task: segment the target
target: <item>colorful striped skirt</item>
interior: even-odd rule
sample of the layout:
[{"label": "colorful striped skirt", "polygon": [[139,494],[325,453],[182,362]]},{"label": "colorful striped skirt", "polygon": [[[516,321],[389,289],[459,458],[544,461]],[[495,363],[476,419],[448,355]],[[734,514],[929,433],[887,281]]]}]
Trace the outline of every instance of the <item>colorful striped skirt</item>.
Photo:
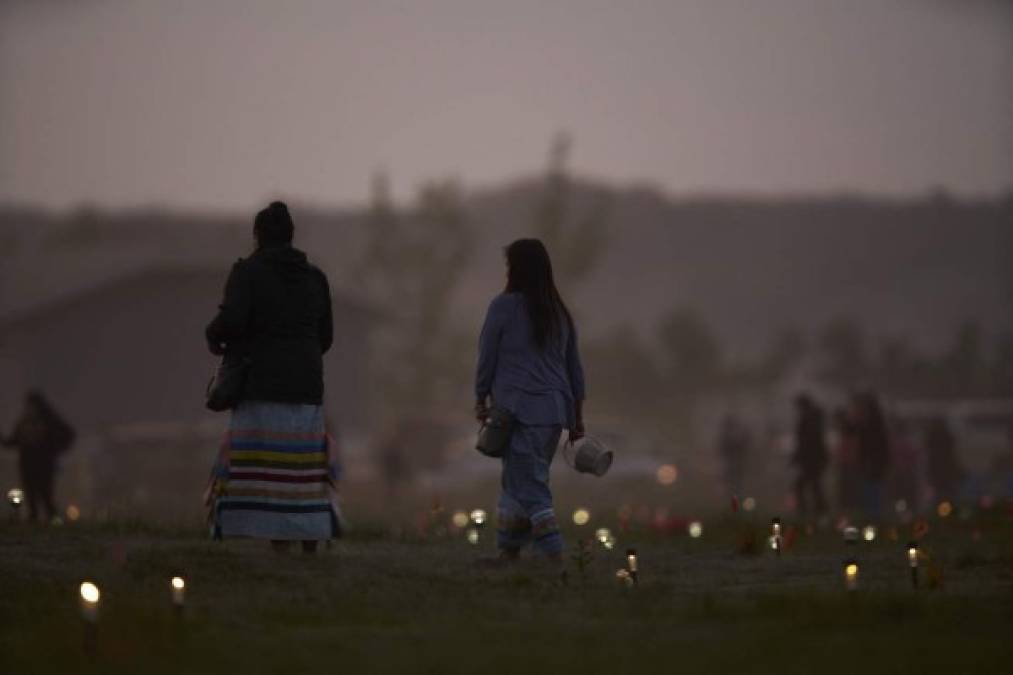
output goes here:
[{"label": "colorful striped skirt", "polygon": [[213,475],[209,497],[211,530],[214,537],[249,537],[277,540],[325,540],[339,535],[338,511],[333,501],[333,484],[323,410],[321,406],[251,401],[241,403],[232,411],[229,429],[222,444]]}]

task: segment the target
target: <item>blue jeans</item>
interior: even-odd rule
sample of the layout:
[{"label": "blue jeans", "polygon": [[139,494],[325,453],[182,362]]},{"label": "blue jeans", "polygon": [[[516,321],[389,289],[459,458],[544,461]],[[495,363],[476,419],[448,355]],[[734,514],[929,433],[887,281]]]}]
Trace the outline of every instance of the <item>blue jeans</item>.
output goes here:
[{"label": "blue jeans", "polygon": [[556,554],[562,552],[563,544],[553,508],[549,479],[550,468],[562,431],[561,426],[527,426],[518,424],[514,429],[509,446],[503,457],[502,492],[499,500],[497,533],[498,545],[501,550],[515,551],[529,543],[545,554]]}]

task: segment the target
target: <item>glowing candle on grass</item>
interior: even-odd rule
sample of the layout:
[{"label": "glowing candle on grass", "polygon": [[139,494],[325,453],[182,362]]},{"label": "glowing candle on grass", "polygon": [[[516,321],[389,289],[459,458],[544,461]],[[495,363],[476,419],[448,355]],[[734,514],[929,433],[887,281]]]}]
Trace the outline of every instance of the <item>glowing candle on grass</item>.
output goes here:
[{"label": "glowing candle on grass", "polygon": [[12,488],[7,493],[7,500],[12,509],[16,512],[24,502],[24,492],[19,488]]},{"label": "glowing candle on grass", "polygon": [[872,542],[876,539],[877,531],[875,527],[871,525],[868,525],[863,528],[862,533],[863,539],[867,542]]},{"label": "glowing candle on grass", "polygon": [[471,522],[477,527],[479,528],[483,527],[487,520],[487,514],[484,510],[480,509],[476,509],[471,512],[470,517]]},{"label": "glowing candle on grass", "polygon": [[610,550],[614,547],[615,539],[609,528],[599,528],[595,534],[597,541],[605,548]]},{"label": "glowing candle on grass", "polygon": [[585,525],[589,522],[590,518],[590,514],[588,510],[584,508],[579,508],[574,511],[572,518],[574,523],[579,526]]},{"label": "glowing candle on grass", "polygon": [[92,581],[84,581],[79,588],[79,593],[82,616],[85,622],[84,639],[84,652],[89,659],[93,661],[97,658],[97,619],[99,603],[101,594],[98,587]]},{"label": "glowing candle on grass", "polygon": [[599,528],[594,535],[596,539],[605,549],[610,550],[615,546],[615,538],[611,531],[607,528]]},{"label": "glowing candle on grass", "polygon": [[468,529],[466,536],[468,543],[473,545],[478,544],[479,540],[479,530],[473,527]]},{"label": "glowing candle on grass", "polygon": [[461,529],[467,526],[470,520],[469,515],[462,511],[458,511],[453,514],[452,518],[452,522],[455,527]]},{"label": "glowing candle on grass", "polygon": [[701,521],[694,521],[689,524],[688,528],[688,532],[691,538],[699,538],[702,536],[703,528]]},{"label": "glowing candle on grass", "polygon": [[918,547],[917,542],[912,541],[908,545],[907,553],[911,576],[913,589],[918,587]]},{"label": "glowing candle on grass", "polygon": [[852,560],[849,560],[845,562],[844,571],[846,587],[848,591],[853,591],[857,589],[858,583],[859,567],[856,561]]},{"label": "glowing candle on grass", "polygon": [[83,618],[90,623],[94,623],[97,619],[97,615],[100,598],[100,590],[95,584],[89,581],[85,581],[80,586],[79,592],[81,603],[81,609]]},{"label": "glowing candle on grass", "polygon": [[772,528],[771,547],[779,557],[782,549],[782,527],[780,517],[774,517],[772,520]]},{"label": "glowing candle on grass", "polygon": [[183,578],[179,576],[173,576],[170,583],[171,586],[172,602],[175,607],[182,608],[185,601],[185,582]]},{"label": "glowing candle on grass", "polygon": [[639,566],[637,554],[635,549],[629,548],[626,553],[627,557],[627,568],[630,577],[633,583],[638,582],[639,572]]}]

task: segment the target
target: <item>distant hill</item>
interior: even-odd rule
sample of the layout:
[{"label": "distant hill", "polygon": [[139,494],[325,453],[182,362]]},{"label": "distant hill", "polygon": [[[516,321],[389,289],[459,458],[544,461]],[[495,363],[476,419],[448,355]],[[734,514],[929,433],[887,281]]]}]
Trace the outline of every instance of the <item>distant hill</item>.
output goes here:
[{"label": "distant hill", "polygon": [[[1013,328],[1013,196],[1002,199],[965,201],[939,194],[905,200],[857,197],[760,199],[725,197],[673,198],[650,188],[621,188],[582,180],[573,185],[574,211],[579,213],[607,202],[611,216],[608,252],[591,278],[578,289],[563,289],[591,335],[627,321],[647,333],[665,310],[678,306],[699,308],[732,351],[747,354],[763,347],[774,332],[791,325],[807,332],[832,317],[848,314],[866,323],[875,335],[905,334],[924,346],[937,347],[950,336],[959,320],[977,319],[989,334]],[[227,215],[179,213],[163,210],[108,212],[92,209],[57,215],[26,208],[0,207],[0,244],[5,252],[0,278],[0,315],[16,312],[79,287],[157,263],[186,265],[231,260],[250,249],[252,213]],[[468,194],[466,208],[479,233],[477,249],[458,295],[461,321],[477,324],[488,300],[503,284],[502,246],[518,235],[529,234],[542,185],[534,179]],[[348,270],[360,249],[366,216],[362,210],[331,210],[295,205],[299,242],[348,294],[357,292]]]}]

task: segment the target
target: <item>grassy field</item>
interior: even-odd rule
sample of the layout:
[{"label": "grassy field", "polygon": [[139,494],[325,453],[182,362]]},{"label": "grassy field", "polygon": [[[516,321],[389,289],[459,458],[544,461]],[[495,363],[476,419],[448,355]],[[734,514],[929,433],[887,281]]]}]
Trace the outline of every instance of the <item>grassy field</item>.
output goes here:
[{"label": "grassy field", "polygon": [[[998,507],[984,518],[933,520],[921,546],[930,555],[935,587],[912,590],[905,561],[906,528],[892,542],[885,529],[875,542],[857,545],[861,588],[849,593],[844,588],[841,569],[847,550],[836,531],[800,537],[779,560],[768,551],[740,552],[749,531],[763,537],[761,526],[729,520],[705,525],[703,537],[663,536],[646,527],[620,533],[613,522],[568,529],[568,542],[591,536],[595,525],[612,525],[619,542],[613,551],[598,546],[583,572],[573,559],[564,585],[540,566],[527,563],[505,571],[482,571],[473,561],[494,551],[493,533],[487,526],[476,546],[457,533],[392,535],[389,528],[361,528],[315,557],[273,555],[262,542],[210,542],[198,531],[158,529],[142,525],[77,523],[57,528],[33,528],[11,521],[0,526],[0,672],[5,673],[497,673],[549,672],[604,673],[1010,673],[1013,644],[1013,521]],[[102,587],[96,659],[85,658],[77,585],[88,578]],[[627,546],[636,546],[642,568],[640,585],[628,590],[615,577]],[[171,611],[169,578],[178,572],[187,578],[187,604],[181,617]]]}]

